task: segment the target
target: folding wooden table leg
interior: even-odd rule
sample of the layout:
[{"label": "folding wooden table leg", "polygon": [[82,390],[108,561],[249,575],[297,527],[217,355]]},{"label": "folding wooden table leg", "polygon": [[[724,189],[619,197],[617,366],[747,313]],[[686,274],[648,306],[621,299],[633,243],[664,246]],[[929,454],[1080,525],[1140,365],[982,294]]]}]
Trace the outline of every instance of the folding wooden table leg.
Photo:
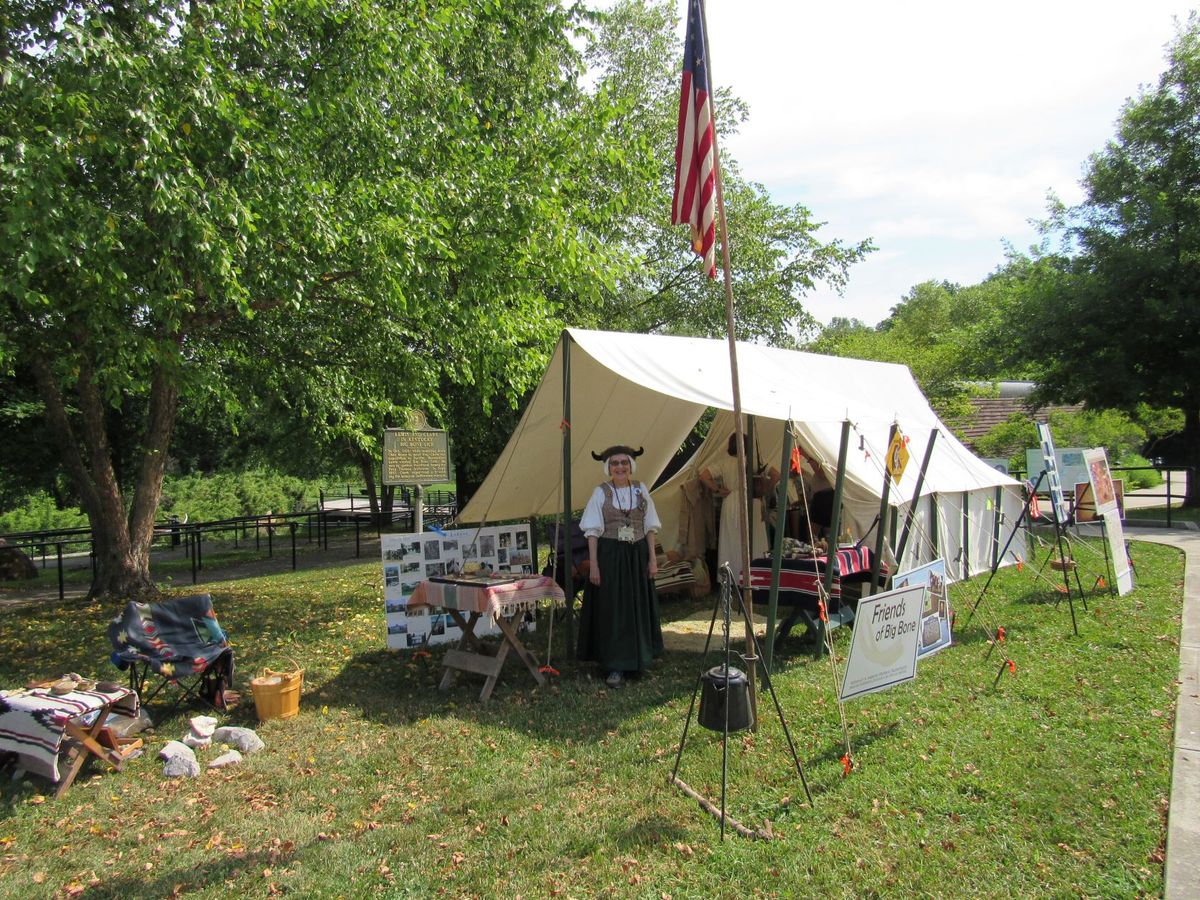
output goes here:
[{"label": "folding wooden table leg", "polygon": [[109,713],[109,707],[105,706],[100,709],[92,725],[85,728],[73,720],[68,720],[64,726],[65,735],[74,740],[65,755],[65,768],[62,772],[54,796],[61,797],[71,785],[89,756],[95,756],[108,763],[118,770],[122,768],[124,761],[123,755],[102,746],[96,739]]},{"label": "folding wooden table leg", "polygon": [[535,655],[521,641],[514,625],[520,613],[511,616],[498,618],[497,623],[502,631],[507,645],[511,646],[515,651],[537,683],[541,685],[545,684],[545,679],[540,670],[540,665]]}]

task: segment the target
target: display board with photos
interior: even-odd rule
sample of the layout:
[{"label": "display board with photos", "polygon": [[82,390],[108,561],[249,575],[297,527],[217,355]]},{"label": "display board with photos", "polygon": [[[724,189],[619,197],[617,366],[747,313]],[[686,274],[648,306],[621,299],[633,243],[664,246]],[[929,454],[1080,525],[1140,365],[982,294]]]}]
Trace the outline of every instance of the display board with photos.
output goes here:
[{"label": "display board with photos", "polygon": [[[1077,483],[1088,481],[1088,468],[1082,448],[1055,449],[1048,426],[1038,422],[1040,448],[1026,450],[1027,480],[1035,485],[1044,470],[1047,476],[1042,480],[1039,492],[1044,495],[1063,497],[1062,485],[1070,487]],[[1066,522],[1068,509],[1063,498],[1063,504],[1059,511],[1061,521]],[[1047,453],[1053,461],[1052,465],[1048,464]]]},{"label": "display board with photos", "polygon": [[[534,573],[533,548],[528,523],[430,532],[383,535],[381,541],[387,645],[391,649],[411,649],[459,640],[461,631],[446,611],[424,606],[409,608],[409,601],[418,584],[431,577],[452,576],[482,569],[497,574],[525,575]],[[499,629],[494,622],[480,620],[475,629],[475,635],[499,634]]]},{"label": "display board with photos", "polygon": [[893,580],[893,589],[914,585],[926,585],[922,610],[917,655],[918,659],[926,657],[950,645],[952,640],[951,625],[953,616],[948,592],[945,559],[937,559],[932,562],[896,575]]}]

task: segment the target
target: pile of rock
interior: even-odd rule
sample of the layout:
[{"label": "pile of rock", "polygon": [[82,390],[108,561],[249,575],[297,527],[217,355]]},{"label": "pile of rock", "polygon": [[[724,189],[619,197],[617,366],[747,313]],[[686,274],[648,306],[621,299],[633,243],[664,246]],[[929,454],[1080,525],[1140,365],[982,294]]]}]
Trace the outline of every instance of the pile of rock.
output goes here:
[{"label": "pile of rock", "polygon": [[251,754],[263,749],[265,745],[253,729],[231,726],[217,727],[217,719],[207,716],[199,716],[191,719],[189,733],[180,741],[169,741],[159,753],[159,758],[164,760],[164,776],[169,777],[198,777],[202,771],[196,755],[196,749],[206,749],[214,744],[227,745],[229,749],[209,761],[207,767],[211,769],[217,769],[240,763],[244,754]]}]

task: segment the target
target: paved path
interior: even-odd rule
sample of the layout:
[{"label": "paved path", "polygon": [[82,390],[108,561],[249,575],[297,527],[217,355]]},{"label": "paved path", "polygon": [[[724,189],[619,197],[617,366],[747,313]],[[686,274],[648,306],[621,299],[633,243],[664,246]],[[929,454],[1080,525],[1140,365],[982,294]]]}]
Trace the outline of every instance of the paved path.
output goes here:
[{"label": "paved path", "polygon": [[1180,688],[1177,700],[1164,884],[1164,894],[1168,900],[1200,897],[1200,531],[1134,527],[1126,530],[1131,539],[1150,541],[1178,547],[1185,552],[1185,569],[1180,647]]}]

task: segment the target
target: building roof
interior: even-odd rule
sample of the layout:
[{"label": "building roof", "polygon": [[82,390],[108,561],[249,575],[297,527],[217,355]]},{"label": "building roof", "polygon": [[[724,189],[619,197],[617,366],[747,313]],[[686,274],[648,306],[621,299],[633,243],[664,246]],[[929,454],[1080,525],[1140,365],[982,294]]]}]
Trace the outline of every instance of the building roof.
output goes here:
[{"label": "building roof", "polygon": [[1002,397],[997,398],[989,397],[976,397],[970,398],[974,411],[962,427],[961,431],[965,443],[969,445],[996,426],[1006,421],[1014,415],[1030,416],[1037,422],[1047,422],[1049,414],[1056,411],[1077,412],[1084,408],[1081,404],[1045,406],[1031,410],[1026,404],[1026,397]]}]

